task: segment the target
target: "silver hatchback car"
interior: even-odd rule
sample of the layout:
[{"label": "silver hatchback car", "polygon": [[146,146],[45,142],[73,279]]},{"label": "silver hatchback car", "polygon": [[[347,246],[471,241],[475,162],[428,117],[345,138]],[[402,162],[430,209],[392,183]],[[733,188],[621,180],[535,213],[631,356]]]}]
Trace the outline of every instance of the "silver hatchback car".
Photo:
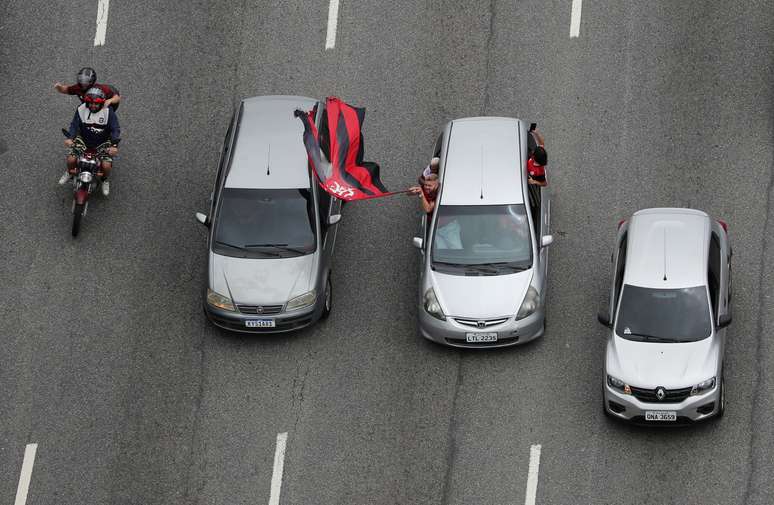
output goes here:
[{"label": "silver hatchback car", "polygon": [[528,186],[526,175],[527,130],[524,121],[510,118],[479,117],[455,120],[447,124],[436,145],[434,154],[440,157],[440,187],[434,212],[422,220],[423,236],[414,238],[414,244],[422,253],[419,300],[419,330],[424,337],[437,343],[464,348],[489,348],[522,344],[544,334],[545,304],[548,246],[554,240],[550,233],[550,199],[547,187]]},{"label": "silver hatchback car", "polygon": [[731,250],[725,222],[711,219],[705,212],[681,208],[643,209],[619,225],[616,250],[612,258],[614,268],[609,307],[598,314],[600,322],[611,329],[606,348],[603,409],[609,416],[638,423],[663,425],[688,423],[722,415],[724,408],[723,362],[726,326],[730,323]]},{"label": "silver hatchback car", "polygon": [[215,325],[232,331],[266,333],[291,331],[307,326],[330,313],[332,300],[331,263],[337,228],[341,215],[341,202],[320,190],[309,170],[307,153],[302,140],[303,125],[293,114],[296,109],[309,110],[317,104],[319,122],[324,103],[310,98],[287,96],[265,96],[243,100],[227,132],[208,215],[197,213],[197,219],[209,227],[208,284],[204,299],[204,311]]}]

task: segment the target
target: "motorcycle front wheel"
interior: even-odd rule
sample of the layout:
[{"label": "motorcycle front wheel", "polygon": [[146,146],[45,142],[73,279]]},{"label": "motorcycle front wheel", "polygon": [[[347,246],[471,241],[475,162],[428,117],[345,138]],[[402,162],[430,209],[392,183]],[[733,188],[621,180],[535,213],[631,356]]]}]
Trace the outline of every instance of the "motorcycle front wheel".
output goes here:
[{"label": "motorcycle front wheel", "polygon": [[85,208],[85,204],[75,204],[73,211],[72,236],[75,237],[78,235]]}]

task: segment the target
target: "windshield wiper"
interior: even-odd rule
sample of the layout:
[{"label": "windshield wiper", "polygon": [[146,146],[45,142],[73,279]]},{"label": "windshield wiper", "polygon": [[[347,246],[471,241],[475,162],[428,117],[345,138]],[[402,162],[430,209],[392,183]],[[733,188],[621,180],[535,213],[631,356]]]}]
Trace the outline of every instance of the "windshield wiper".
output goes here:
[{"label": "windshield wiper", "polygon": [[243,247],[248,248],[256,248],[269,247],[286,251],[293,252],[301,254],[306,254],[304,253],[308,252],[302,249],[288,246],[288,244],[248,244]]},{"label": "windshield wiper", "polygon": [[528,270],[531,266],[526,266],[514,265],[508,262],[498,262],[494,263],[481,264],[483,266],[488,266],[497,268],[501,268],[508,269],[515,272],[523,271]]},{"label": "windshield wiper", "polygon": [[437,261],[433,261],[432,264],[433,268],[437,265],[447,267],[456,267],[463,268],[468,266],[467,264],[448,262]]},{"label": "windshield wiper", "polygon": [[219,241],[215,241],[216,244],[226,247],[241,251],[242,251],[246,250],[242,247],[227,243]]},{"label": "windshield wiper", "polygon": [[669,343],[676,343],[681,341],[665,337],[661,337],[653,335],[634,333],[630,332],[628,333],[624,333],[624,336],[634,336],[643,338],[643,340],[658,342]]}]

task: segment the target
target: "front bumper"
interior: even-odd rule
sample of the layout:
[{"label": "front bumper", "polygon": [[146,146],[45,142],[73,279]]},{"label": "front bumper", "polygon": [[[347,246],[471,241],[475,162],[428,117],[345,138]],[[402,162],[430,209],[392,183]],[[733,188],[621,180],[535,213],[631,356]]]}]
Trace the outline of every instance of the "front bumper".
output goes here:
[{"label": "front bumper", "polygon": [[[612,417],[626,421],[649,426],[665,426],[690,424],[708,419],[718,414],[720,409],[720,387],[718,386],[707,392],[696,396],[690,396],[678,403],[658,403],[644,402],[634,397],[612,388],[605,382],[604,393],[604,407],[607,413]],[[675,411],[677,417],[677,421],[646,421],[645,416],[646,411]]]},{"label": "front bumper", "polygon": [[[318,303],[304,311],[296,311],[268,316],[261,316],[246,314],[219,309],[208,304],[205,299],[203,303],[205,313],[210,321],[215,325],[226,330],[243,333],[264,334],[283,333],[302,329],[313,324],[320,318],[322,311],[322,304]],[[252,328],[245,325],[246,320],[273,319],[276,327],[270,328]]]},{"label": "front bumper", "polygon": [[[428,314],[422,305],[419,305],[419,326],[420,332],[424,338],[440,344],[460,348],[480,349],[485,348],[499,348],[523,344],[544,335],[545,308],[541,306],[536,312],[523,319],[516,321],[514,316],[509,317],[505,322],[482,329],[476,328],[458,323],[454,317],[448,316],[444,322]],[[468,333],[498,333],[498,340],[493,342],[468,343],[466,339]],[[476,319],[470,317],[464,319]]]}]

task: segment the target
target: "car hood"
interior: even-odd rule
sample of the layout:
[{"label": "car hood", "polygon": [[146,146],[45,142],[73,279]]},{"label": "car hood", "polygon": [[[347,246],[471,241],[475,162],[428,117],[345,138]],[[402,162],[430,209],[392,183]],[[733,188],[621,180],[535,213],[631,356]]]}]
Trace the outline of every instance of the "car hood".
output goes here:
[{"label": "car hood", "polygon": [[452,275],[430,270],[431,283],[444,314],[455,317],[485,319],[513,315],[517,313],[525,296],[533,274],[532,269],[512,274],[491,276],[470,276]]},{"label": "car hood", "polygon": [[664,343],[629,341],[614,334],[607,347],[606,362],[607,373],[633,386],[647,388],[654,388],[660,386],[673,389],[693,386],[716,375],[720,351],[718,341],[714,335],[700,341],[683,343]]},{"label": "car hood", "polygon": [[317,264],[317,253],[297,257],[264,259],[228,257],[212,253],[210,257],[210,284],[213,290],[229,297],[236,303],[254,305],[283,304],[292,298],[309,291],[314,287],[314,274]]}]

